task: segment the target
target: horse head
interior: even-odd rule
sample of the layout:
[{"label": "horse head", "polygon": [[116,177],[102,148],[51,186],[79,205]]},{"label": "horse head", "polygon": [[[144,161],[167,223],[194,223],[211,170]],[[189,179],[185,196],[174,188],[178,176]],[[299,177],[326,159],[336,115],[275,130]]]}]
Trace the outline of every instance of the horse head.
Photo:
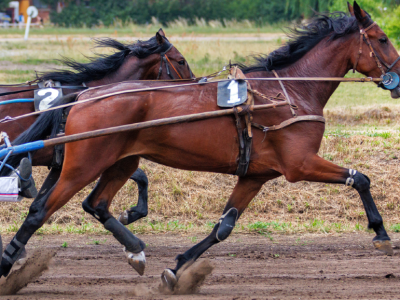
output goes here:
[{"label": "horse head", "polygon": [[[140,41],[132,46],[132,49],[127,58],[124,68],[126,70],[135,70],[128,79],[130,80],[137,79],[138,72],[143,75],[139,76],[143,79],[186,79],[195,78],[185,58],[166,37],[164,32],[161,28],[156,34],[156,35],[147,41]],[[130,67],[134,65],[136,67]]]},{"label": "horse head", "polygon": [[[360,31],[355,33],[354,48],[358,48],[358,51],[354,51],[354,55],[351,60],[353,67],[353,69],[369,77],[382,77],[385,84],[380,84],[380,86],[391,90],[391,98],[400,98],[400,89],[398,85],[398,81],[400,72],[399,54],[385,33],[371,18],[369,14],[365,11],[355,2],[354,2],[353,6],[348,3],[349,12],[356,20]],[[391,86],[387,84],[391,82]]]}]

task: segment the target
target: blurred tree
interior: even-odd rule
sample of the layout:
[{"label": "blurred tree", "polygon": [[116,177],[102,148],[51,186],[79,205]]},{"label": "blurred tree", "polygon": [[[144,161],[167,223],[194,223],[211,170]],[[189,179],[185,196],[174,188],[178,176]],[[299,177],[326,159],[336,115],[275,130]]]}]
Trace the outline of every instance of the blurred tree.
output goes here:
[{"label": "blurred tree", "polygon": [[[52,12],[51,17],[52,22],[62,26],[91,26],[101,24],[109,26],[117,19],[126,22],[132,20],[139,24],[147,24],[154,15],[163,25],[180,17],[187,19],[190,23],[194,23],[196,18],[203,18],[207,21],[214,20],[249,20],[254,22],[259,26],[283,21],[294,20],[311,17],[315,12],[334,11],[347,11],[347,1],[343,0],[255,0],[130,0],[90,0],[89,7],[85,6],[86,1],[80,0],[66,0],[66,8],[59,14]],[[400,0],[358,0],[359,4],[374,17],[380,17],[385,14],[385,7],[395,8],[400,4]],[[58,1],[54,0],[41,0],[45,3],[55,7]]]},{"label": "blurred tree", "polygon": [[[312,16],[316,12],[325,12],[329,10],[329,5],[335,1],[329,0],[286,0],[286,5],[285,12],[291,19],[308,18]],[[341,2],[340,0],[335,2]]]},{"label": "blurred tree", "polygon": [[3,11],[10,6],[9,5],[10,0],[0,0],[0,10]]}]

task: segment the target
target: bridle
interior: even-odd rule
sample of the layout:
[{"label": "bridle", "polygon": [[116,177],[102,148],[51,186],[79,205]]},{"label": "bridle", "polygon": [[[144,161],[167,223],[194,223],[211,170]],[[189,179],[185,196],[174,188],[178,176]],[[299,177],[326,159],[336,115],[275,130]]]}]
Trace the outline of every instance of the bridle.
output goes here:
[{"label": "bridle", "polygon": [[[161,58],[160,60],[160,64],[157,80],[159,80],[161,76],[163,68],[163,63],[165,63],[167,74],[172,80],[176,79],[172,74],[170,71],[170,70],[169,66],[173,67],[172,68],[178,76],[180,80],[183,80],[183,78],[179,72],[176,69],[171,62],[166,53],[170,51],[173,47],[172,43],[169,48],[165,51],[160,53]],[[191,78],[194,78],[194,76],[189,66],[188,67]]]},{"label": "bridle", "polygon": [[[368,46],[370,50],[370,57],[374,58],[377,65],[381,72],[381,77],[383,81],[378,85],[381,87],[389,90],[394,89],[398,86],[400,81],[398,74],[390,71],[394,66],[400,59],[400,56],[389,66],[381,59],[374,49],[370,41],[367,31],[377,25],[376,22],[374,22],[365,29],[359,24],[360,32],[360,42],[358,55],[356,60],[353,66],[353,73],[355,72],[357,65],[362,54],[363,42],[364,40]],[[383,67],[383,65],[386,69],[386,72]]]}]

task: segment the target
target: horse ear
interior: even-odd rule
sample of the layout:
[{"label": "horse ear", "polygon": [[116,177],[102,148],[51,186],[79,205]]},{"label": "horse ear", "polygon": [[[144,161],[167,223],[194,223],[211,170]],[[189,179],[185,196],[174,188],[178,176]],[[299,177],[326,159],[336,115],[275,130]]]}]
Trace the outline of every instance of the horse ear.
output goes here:
[{"label": "horse ear", "polygon": [[164,43],[164,39],[162,35],[158,32],[156,34],[156,39],[158,44],[160,44],[160,45]]},{"label": "horse ear", "polygon": [[351,16],[354,16],[354,9],[352,5],[348,2],[347,3],[349,12]]},{"label": "horse ear", "polygon": [[354,15],[359,22],[362,23],[368,15],[357,3],[355,0],[353,5],[354,9]]},{"label": "horse ear", "polygon": [[158,32],[161,36],[165,37],[166,36],[162,28],[160,28]]}]

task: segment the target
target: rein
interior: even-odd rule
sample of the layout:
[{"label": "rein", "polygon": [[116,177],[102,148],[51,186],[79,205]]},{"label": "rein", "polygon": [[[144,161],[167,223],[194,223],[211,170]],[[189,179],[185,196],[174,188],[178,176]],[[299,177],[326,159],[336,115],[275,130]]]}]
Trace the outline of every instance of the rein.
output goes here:
[{"label": "rein", "polygon": [[[226,81],[231,81],[227,79],[222,79],[224,80],[207,81],[191,83],[175,85],[171,85],[155,87],[127,90],[116,92],[111,93],[79,101],[74,102],[52,107],[45,110],[38,111],[22,115],[15,117],[7,117],[0,120],[0,123],[5,123],[40,114],[57,109],[64,108],[81,104],[117,95],[147,91],[153,91],[186,86],[191,86],[208,84],[221,82]],[[246,80],[269,81],[324,81],[347,82],[381,82],[384,80],[381,78],[373,78],[369,77],[365,78],[348,78],[332,77],[328,78],[322,77],[288,77],[284,78],[246,78]],[[85,90],[78,94],[77,98],[86,92],[101,87],[93,87]]]}]

